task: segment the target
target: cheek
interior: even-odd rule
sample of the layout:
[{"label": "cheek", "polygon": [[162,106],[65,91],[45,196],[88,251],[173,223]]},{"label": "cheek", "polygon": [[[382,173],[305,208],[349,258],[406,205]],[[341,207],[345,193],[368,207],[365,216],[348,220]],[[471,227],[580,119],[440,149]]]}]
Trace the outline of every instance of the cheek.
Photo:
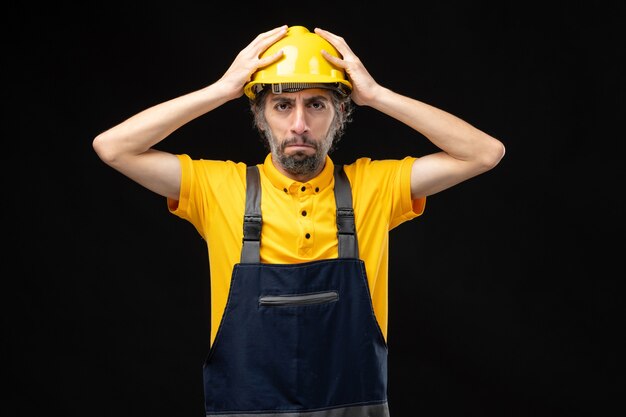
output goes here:
[{"label": "cheek", "polygon": [[332,116],[328,117],[327,115],[322,116],[321,114],[317,116],[313,116],[309,118],[308,124],[311,129],[318,132],[322,132],[328,130],[332,124],[333,118]]},{"label": "cheek", "polygon": [[271,130],[275,137],[281,138],[286,136],[290,132],[291,126],[290,121],[285,118],[274,118],[266,121],[266,127]]}]

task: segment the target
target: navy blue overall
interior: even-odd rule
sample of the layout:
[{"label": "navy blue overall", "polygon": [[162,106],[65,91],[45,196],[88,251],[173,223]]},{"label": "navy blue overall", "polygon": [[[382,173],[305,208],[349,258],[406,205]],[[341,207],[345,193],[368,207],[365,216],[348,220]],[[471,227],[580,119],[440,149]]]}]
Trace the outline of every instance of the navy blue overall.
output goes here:
[{"label": "navy blue overall", "polygon": [[244,218],[244,235],[241,262],[234,266],[227,303],[214,343],[203,366],[206,415],[271,417],[385,417],[389,415],[387,401],[387,346],[374,314],[363,261],[359,259],[350,185],[341,165],[335,168],[335,192],[339,246],[339,258],[296,264],[261,264],[259,255],[262,220],[260,205],[261,195],[258,168],[252,165],[247,171],[246,212]]}]

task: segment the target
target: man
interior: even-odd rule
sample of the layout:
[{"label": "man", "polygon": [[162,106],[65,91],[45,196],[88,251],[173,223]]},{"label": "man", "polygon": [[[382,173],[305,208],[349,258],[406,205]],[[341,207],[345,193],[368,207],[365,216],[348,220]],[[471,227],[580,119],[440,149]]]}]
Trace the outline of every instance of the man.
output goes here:
[{"label": "man", "polygon": [[[258,35],[237,57],[219,80],[204,88],[148,108],[97,136],[92,145],[102,160],[131,179],[167,199],[170,212],[191,222],[207,242],[211,280],[211,347],[203,368],[207,415],[360,416],[387,416],[387,295],[388,231],[422,214],[427,197],[495,167],[504,155],[504,144],[449,113],[379,86],[343,39],[325,30],[282,26]],[[256,126],[266,141],[270,151],[262,164],[250,166],[230,161],[192,160],[188,155],[173,155],[153,148],[178,128],[244,93],[250,100]],[[374,160],[362,157],[344,166],[335,166],[328,154],[350,120],[353,103],[373,108],[413,128],[442,150],[430,155],[399,160]]]}]

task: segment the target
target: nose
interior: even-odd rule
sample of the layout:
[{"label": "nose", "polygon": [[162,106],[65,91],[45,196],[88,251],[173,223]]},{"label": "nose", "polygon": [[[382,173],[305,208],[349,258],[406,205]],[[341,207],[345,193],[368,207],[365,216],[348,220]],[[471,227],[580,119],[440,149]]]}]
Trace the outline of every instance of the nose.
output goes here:
[{"label": "nose", "polygon": [[295,106],[295,110],[292,114],[293,117],[291,129],[293,133],[300,135],[308,131],[308,125],[306,117],[305,106]]}]

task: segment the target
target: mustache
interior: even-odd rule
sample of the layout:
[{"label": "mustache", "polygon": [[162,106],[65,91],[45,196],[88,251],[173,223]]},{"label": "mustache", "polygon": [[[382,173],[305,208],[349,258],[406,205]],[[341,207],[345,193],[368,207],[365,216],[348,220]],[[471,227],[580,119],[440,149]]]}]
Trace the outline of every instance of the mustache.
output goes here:
[{"label": "mustache", "polygon": [[318,149],[318,143],[306,136],[307,135],[299,137],[294,137],[287,139],[283,141],[280,147],[282,151],[288,146],[295,144],[301,144],[305,145],[310,146],[316,150]]}]

